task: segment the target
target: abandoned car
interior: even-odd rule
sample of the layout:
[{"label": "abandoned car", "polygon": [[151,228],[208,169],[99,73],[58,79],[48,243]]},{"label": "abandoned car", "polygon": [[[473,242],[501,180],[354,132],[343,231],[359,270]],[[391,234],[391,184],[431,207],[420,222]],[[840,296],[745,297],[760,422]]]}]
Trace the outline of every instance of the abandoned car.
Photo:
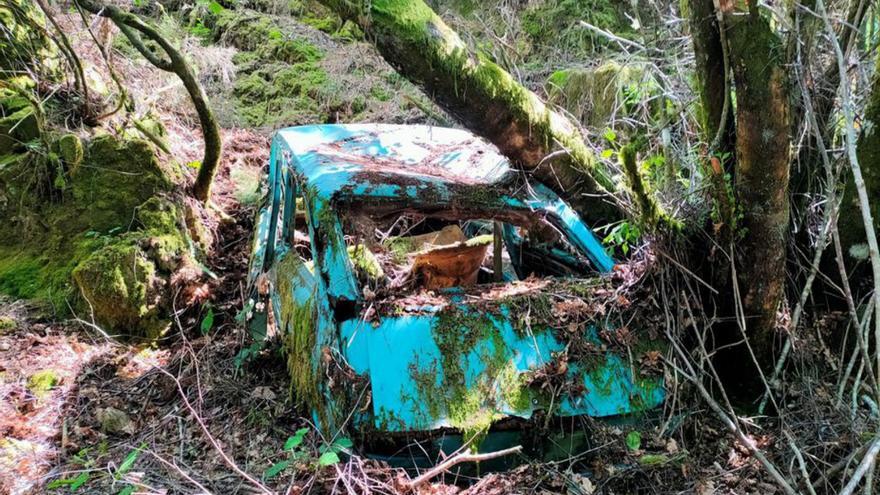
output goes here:
[{"label": "abandoned car", "polygon": [[344,427],[390,435],[417,432],[454,432],[475,445],[509,418],[615,417],[658,407],[664,398],[662,373],[645,371],[643,353],[654,352],[644,342],[612,338],[620,322],[612,321],[609,308],[617,303],[607,281],[615,264],[593,232],[565,202],[545,185],[523,179],[492,146],[464,130],[421,126],[373,125],[315,125],[279,130],[271,146],[267,198],[258,216],[249,278],[256,307],[251,324],[260,332],[276,333],[283,343],[295,398],[312,411],[316,424],[330,437]]}]

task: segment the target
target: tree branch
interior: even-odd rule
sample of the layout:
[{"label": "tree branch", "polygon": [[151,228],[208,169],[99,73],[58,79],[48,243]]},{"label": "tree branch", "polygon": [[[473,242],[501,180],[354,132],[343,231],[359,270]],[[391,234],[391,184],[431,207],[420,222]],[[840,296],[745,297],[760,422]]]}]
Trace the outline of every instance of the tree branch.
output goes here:
[{"label": "tree branch", "polygon": [[[219,126],[209,105],[207,96],[184,56],[163,36],[157,30],[132,13],[124,11],[113,5],[104,5],[94,0],[74,0],[81,6],[92,14],[109,18],[114,22],[143,56],[159,69],[175,73],[181,80],[190,97],[198,115],[205,144],[203,159],[193,189],[193,196],[204,203],[209,201],[212,182],[218,166],[222,151],[222,142]],[[154,54],[143,42],[135,30],[148,39],[155,42],[165,53],[169,60],[164,60]]]}]

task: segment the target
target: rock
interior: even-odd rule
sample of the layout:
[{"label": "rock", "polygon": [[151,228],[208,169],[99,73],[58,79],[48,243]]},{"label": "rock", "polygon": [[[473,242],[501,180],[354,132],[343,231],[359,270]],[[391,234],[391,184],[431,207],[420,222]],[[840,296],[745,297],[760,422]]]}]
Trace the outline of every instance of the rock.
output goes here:
[{"label": "rock", "polygon": [[585,124],[597,128],[607,127],[612,118],[627,116],[634,104],[662,90],[645,65],[637,63],[622,65],[612,60],[591,68],[573,68],[556,71],[547,80],[547,91],[550,101],[563,107]]},{"label": "rock", "polygon": [[23,144],[38,138],[40,134],[39,122],[35,113],[29,105],[7,114],[0,115],[0,155],[9,154],[24,146]]},{"label": "rock", "polygon": [[68,172],[71,176],[75,175],[78,168],[82,162],[84,157],[84,149],[81,140],[74,134],[65,134],[55,142],[57,153],[66,166]]},{"label": "rock", "polygon": [[55,371],[51,369],[47,369],[36,372],[28,378],[27,387],[30,392],[36,397],[41,398],[47,395],[51,390],[53,388],[61,382]]},{"label": "rock", "polygon": [[73,277],[83,296],[91,306],[98,321],[107,328],[118,330],[126,329],[130,332],[151,339],[159,337],[167,328],[170,322],[161,318],[159,304],[165,281],[157,275],[157,266],[135,242],[119,241],[100,248],[89,256],[73,270]]},{"label": "rock", "polygon": [[9,333],[17,327],[17,323],[12,317],[6,316],[0,316],[0,335],[4,335]]},{"label": "rock", "polygon": [[97,409],[96,418],[100,424],[100,428],[102,432],[116,435],[125,434],[132,435],[135,431],[135,427],[134,423],[128,414],[118,409],[112,407]]}]

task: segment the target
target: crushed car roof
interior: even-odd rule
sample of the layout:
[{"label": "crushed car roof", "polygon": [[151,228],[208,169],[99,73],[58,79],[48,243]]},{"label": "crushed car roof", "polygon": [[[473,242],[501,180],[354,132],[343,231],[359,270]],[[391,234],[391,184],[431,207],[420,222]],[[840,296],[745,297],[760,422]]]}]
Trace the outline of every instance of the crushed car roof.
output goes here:
[{"label": "crushed car roof", "polygon": [[[304,182],[304,186],[312,188],[320,196],[328,199],[341,195],[397,198],[402,195],[414,197],[428,189],[433,194],[449,194],[448,185],[477,189],[488,185],[499,186],[508,182],[512,175],[507,159],[500,155],[492,145],[464,130],[418,125],[357,124],[353,125],[316,125],[286,128],[278,131],[274,137],[273,153],[287,154],[294,169]],[[286,157],[273,156],[273,160]]]}]

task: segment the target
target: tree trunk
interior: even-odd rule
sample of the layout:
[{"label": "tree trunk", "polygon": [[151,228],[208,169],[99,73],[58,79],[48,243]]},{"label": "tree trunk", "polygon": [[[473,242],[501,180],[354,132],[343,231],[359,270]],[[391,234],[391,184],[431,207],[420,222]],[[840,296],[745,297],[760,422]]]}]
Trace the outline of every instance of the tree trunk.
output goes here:
[{"label": "tree trunk", "polygon": [[[705,142],[713,142],[722,123],[723,111],[726,98],[729,98],[729,89],[726,82],[727,76],[724,65],[724,50],[717,18],[712,0],[687,0],[686,6],[695,56],[697,84],[701,102],[701,118]],[[734,114],[728,101],[729,108],[724,119],[723,128],[718,145],[718,149],[709,151],[722,153],[733,150],[735,126],[734,121]]]},{"label": "tree trunk", "polygon": [[[180,79],[188,93],[198,115],[205,144],[203,159],[193,189],[193,196],[205,204],[210,198],[211,187],[222,152],[222,143],[219,126],[208,103],[208,99],[196,76],[182,54],[157,30],[132,13],[124,11],[113,5],[104,5],[93,0],[76,0],[79,5],[93,14],[109,18],[114,22],[137,50],[155,66],[162,70],[175,73]],[[157,44],[167,56],[167,61],[146,46],[135,31]]]},{"label": "tree trunk", "polygon": [[749,7],[738,1],[736,8],[727,1],[724,13],[730,58],[736,91],[736,157],[734,190],[741,222],[736,228],[741,239],[737,244],[737,263],[745,323],[753,350],[762,366],[772,367],[776,336],[777,312],[784,296],[786,241],[789,218],[788,188],[790,159],[789,109],[787,81],[781,58],[784,52],[781,42],[766,20],[762,18],[754,4]]},{"label": "tree trunk", "polygon": [[[870,204],[875,230],[880,231],[880,184],[880,80],[880,71],[875,71],[872,82],[868,103],[861,120],[862,130],[858,142],[858,159],[869,198],[877,199]],[[864,224],[861,217],[856,214],[842,214],[837,221],[841,241],[849,264],[864,262],[868,259],[868,249]],[[858,212],[859,202],[853,176],[849,173],[841,203],[841,212]],[[866,271],[865,275],[871,275]]]},{"label": "tree trunk", "polygon": [[563,196],[589,221],[595,224],[621,219],[623,214],[614,200],[615,183],[610,173],[585,144],[583,137],[576,126],[565,117],[549,108],[534,94],[516,81],[498,65],[470,51],[461,39],[421,0],[375,0],[366,3],[358,0],[323,0],[345,19],[356,21],[373,40],[382,56],[403,75],[423,88],[430,97],[468,128],[492,142],[519,168],[530,173]]}]

